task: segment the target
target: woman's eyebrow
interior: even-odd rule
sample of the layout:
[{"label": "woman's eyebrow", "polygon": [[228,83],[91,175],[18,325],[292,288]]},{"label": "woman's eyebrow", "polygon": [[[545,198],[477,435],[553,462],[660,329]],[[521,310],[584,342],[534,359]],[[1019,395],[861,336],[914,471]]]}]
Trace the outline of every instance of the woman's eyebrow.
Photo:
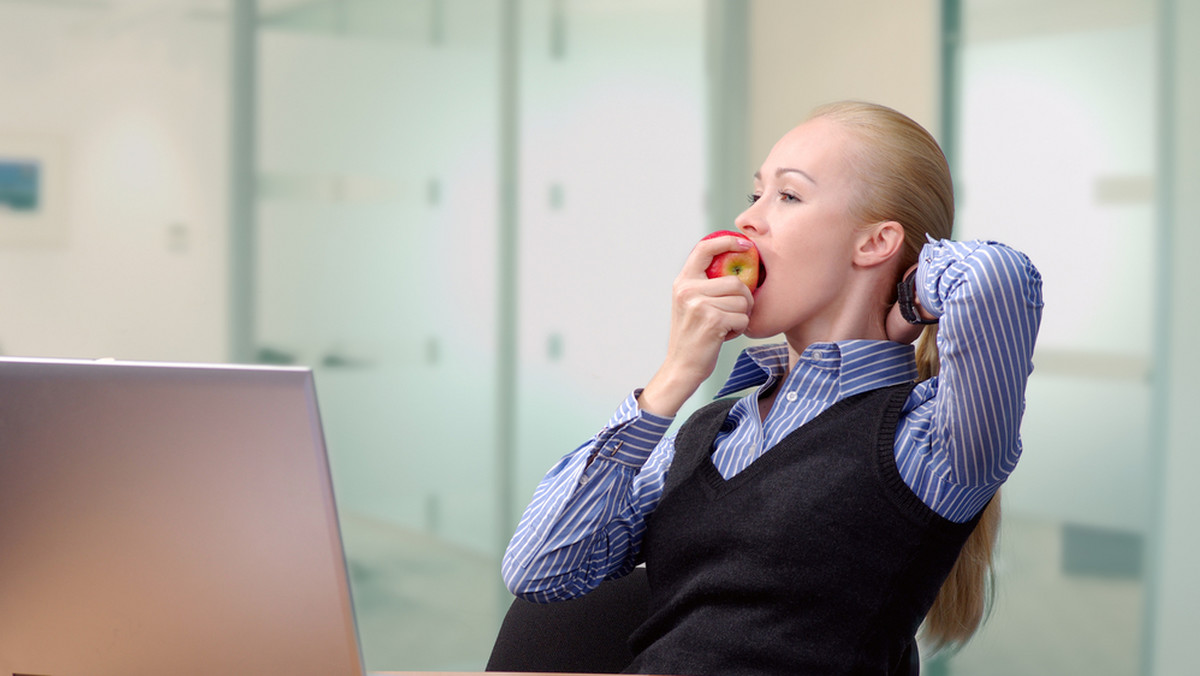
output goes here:
[{"label": "woman's eyebrow", "polygon": [[776,170],[776,176],[778,177],[788,173],[794,173],[802,176],[815,186],[818,183],[806,172],[797,168],[781,168]]},{"label": "woman's eyebrow", "polygon": [[[818,183],[806,172],[797,168],[792,168],[784,167],[776,170],[775,173],[776,177],[789,173],[799,174],[815,186]],[[756,171],[752,177],[757,181],[761,181],[761,172]]]}]

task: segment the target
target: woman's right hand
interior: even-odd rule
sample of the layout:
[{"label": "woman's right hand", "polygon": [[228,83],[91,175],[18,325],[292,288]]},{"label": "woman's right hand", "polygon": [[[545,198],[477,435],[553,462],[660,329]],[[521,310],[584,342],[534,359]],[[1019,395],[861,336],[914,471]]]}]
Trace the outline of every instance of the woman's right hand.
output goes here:
[{"label": "woman's right hand", "polygon": [[703,240],[694,247],[673,285],[672,314],[667,354],[660,368],[643,390],[638,400],[640,407],[650,413],[672,418],[687,400],[714,371],[721,346],[724,342],[742,334],[746,330],[755,299],[745,284],[736,277],[726,276],[708,279],[706,270],[716,255],[729,251],[743,251],[753,246],[748,240],[731,236]]}]

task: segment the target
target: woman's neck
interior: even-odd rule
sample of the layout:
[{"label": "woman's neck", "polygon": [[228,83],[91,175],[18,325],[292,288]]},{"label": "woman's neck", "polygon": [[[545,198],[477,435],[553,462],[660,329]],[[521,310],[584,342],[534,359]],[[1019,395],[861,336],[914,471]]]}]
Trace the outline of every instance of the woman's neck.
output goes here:
[{"label": "woman's neck", "polygon": [[886,320],[894,295],[894,265],[857,269],[857,274],[852,276],[836,299],[820,313],[784,333],[789,347],[789,374],[801,354],[813,343],[827,343],[858,339],[873,340],[887,340]]}]

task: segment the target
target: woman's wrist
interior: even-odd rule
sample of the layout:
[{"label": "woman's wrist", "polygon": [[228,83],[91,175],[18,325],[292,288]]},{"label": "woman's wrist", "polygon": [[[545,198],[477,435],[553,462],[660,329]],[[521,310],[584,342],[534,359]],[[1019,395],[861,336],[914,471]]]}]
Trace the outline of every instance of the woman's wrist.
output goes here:
[{"label": "woman's wrist", "polygon": [[673,418],[698,387],[698,383],[692,386],[691,379],[681,377],[669,370],[662,369],[651,378],[637,398],[638,406],[643,411],[665,418]]},{"label": "woman's wrist", "polygon": [[915,278],[918,268],[914,265],[897,286],[897,304],[904,320],[914,325],[938,324],[939,318],[925,311],[920,305],[915,285]]}]

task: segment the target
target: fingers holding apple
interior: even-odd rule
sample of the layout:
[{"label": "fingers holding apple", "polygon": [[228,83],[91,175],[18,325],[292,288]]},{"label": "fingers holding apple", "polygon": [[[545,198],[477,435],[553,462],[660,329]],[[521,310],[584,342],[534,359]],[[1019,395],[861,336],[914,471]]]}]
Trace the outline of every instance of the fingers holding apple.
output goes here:
[{"label": "fingers holding apple", "polygon": [[[639,403],[642,408],[663,415],[672,415],[714,370],[722,344],[746,331],[755,301],[753,291],[761,280],[759,256],[753,242],[738,233],[723,231],[707,236],[694,247],[672,288],[672,312],[667,354],[659,370],[643,390]],[[735,236],[723,241],[717,239],[727,235]]]},{"label": "fingers holding apple", "polygon": [[739,249],[725,251],[714,255],[705,272],[709,279],[724,276],[733,276],[738,278],[753,292],[760,286],[765,278],[765,271],[757,248],[747,236],[739,232],[727,230],[722,230],[707,235],[700,241],[705,241],[721,237],[730,236],[738,238]]},{"label": "fingers holding apple", "polygon": [[[698,271],[704,269],[707,284],[702,283],[697,286],[698,293],[713,308],[736,316],[737,324],[743,324],[747,320],[754,303],[754,294],[765,278],[765,271],[758,249],[752,240],[740,232],[728,230],[722,230],[705,235],[693,250],[688,266],[690,273],[686,273],[682,279],[689,278],[699,280]],[[731,326],[724,338],[728,340],[738,335],[745,330],[745,326]],[[731,280],[714,285],[712,281],[727,278]]]},{"label": "fingers holding apple", "polygon": [[674,304],[672,327],[680,339],[674,342],[682,348],[679,354],[708,354],[719,350],[721,343],[741,335],[746,329],[755,301],[754,292],[763,280],[761,257],[753,241],[739,232],[724,230],[707,235],[695,246],[673,288]]}]

